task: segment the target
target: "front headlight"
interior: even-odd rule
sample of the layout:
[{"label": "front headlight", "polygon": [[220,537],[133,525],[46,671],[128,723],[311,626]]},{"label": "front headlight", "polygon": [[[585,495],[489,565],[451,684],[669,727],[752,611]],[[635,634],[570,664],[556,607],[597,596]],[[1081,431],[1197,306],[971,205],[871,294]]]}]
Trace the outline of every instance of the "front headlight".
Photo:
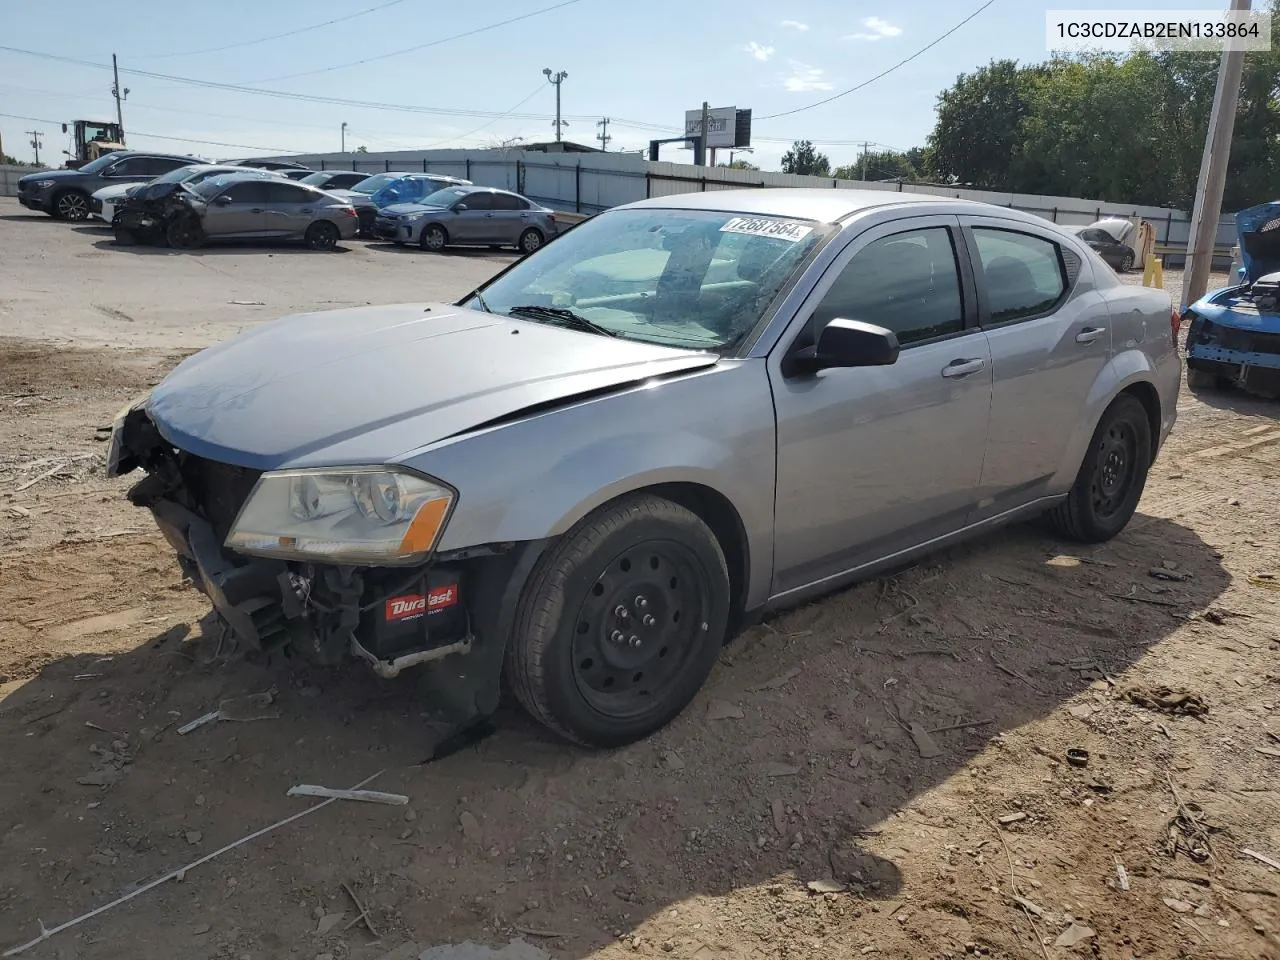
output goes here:
[{"label": "front headlight", "polygon": [[425,210],[420,212],[414,212],[403,215],[401,219],[406,222],[416,222],[422,219],[428,214]]},{"label": "front headlight", "polygon": [[383,566],[419,564],[430,555],[444,527],[456,497],[455,491],[441,483],[397,467],[372,466],[272,472],[260,477],[225,541],[225,547],[244,554],[306,561]]},{"label": "front headlight", "polygon": [[57,182],[52,179],[43,179],[35,182],[34,185],[37,189],[47,189],[53,186]]},{"label": "front headlight", "polygon": [[107,456],[106,476],[113,477],[120,475],[120,467],[123,451],[123,439],[122,435],[124,423],[129,414],[135,410],[143,407],[150,396],[150,391],[137,397],[121,408],[112,420],[110,438]]}]

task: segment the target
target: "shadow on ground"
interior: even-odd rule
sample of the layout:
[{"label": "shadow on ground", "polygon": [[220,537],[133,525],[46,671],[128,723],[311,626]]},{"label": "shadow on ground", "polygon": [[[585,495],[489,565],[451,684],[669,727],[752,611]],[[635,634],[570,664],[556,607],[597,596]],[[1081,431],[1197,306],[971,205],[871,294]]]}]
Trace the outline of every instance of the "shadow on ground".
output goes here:
[{"label": "shadow on ground", "polygon": [[[147,256],[152,255],[164,256],[175,255],[194,257],[231,255],[257,250],[273,254],[300,254],[317,256],[350,253],[352,241],[341,241],[349,246],[340,245],[328,251],[312,251],[299,242],[252,240],[210,240],[205,245],[193,250],[174,249],[162,243],[154,244],[119,244],[113,238],[94,241],[93,246],[101,250]],[[83,230],[87,233],[101,233],[96,230]]]},{"label": "shadow on ground", "polygon": [[[326,671],[278,654],[261,663],[217,660],[217,638],[178,626],[139,628],[146,642],[111,656],[77,654],[52,661],[0,704],[0,752],[6,768],[0,808],[0,948],[100,905],[309,805],[285,792],[299,782],[347,788],[385,770],[369,787],[410,795],[410,809],[342,802],[250,843],[57,938],[75,956],[170,956],[379,957],[397,942],[498,941],[531,931],[559,957],[584,958],[661,911],[716,920],[717,896],[759,885],[779,896],[759,919],[760,937],[776,937],[811,879],[846,884],[861,897],[832,899],[827,926],[836,933],[881,898],[896,895],[919,866],[908,852],[872,851],[878,825],[966,767],[970,756],[1108,676],[1119,676],[1230,582],[1211,548],[1179,523],[1146,516],[1142,526],[1099,548],[1067,548],[1029,526],[995,534],[886,579],[855,587],[755,628],[726,648],[706,690],[675,723],[646,741],[614,752],[583,752],[552,738],[508,703],[502,708],[496,735],[452,757],[423,766],[430,747],[414,677],[379,682],[357,666]],[[70,554],[12,558],[28,595],[0,599],[17,622],[56,616]],[[140,576],[137,593],[189,612],[203,605],[183,587],[158,536],[120,542]],[[181,737],[175,729],[227,698],[275,689],[276,719],[211,723]],[[349,921],[355,916],[343,883],[359,894],[384,936],[378,945]],[[1166,560],[1192,575],[1185,583],[1162,584],[1146,574]],[[328,934],[316,935],[317,915],[346,914]],[[964,897],[934,907],[959,925]],[[753,917],[734,918],[742,938],[756,935]],[[912,728],[929,731],[938,753],[925,750]],[[1084,561],[1046,563],[1065,548]],[[30,956],[63,956],[53,941]],[[964,950],[948,936],[929,950]],[[29,629],[75,631],[75,624],[56,623]],[[1101,756],[1090,774],[1107,772]]]}]

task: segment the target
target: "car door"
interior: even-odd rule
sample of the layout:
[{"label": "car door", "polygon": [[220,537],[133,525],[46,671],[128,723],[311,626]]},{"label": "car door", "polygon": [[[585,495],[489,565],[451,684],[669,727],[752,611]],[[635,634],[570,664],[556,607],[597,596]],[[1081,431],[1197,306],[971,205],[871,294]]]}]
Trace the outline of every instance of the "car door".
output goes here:
[{"label": "car door", "polygon": [[482,189],[467,194],[453,205],[453,215],[450,219],[447,227],[451,240],[456,243],[473,244],[499,242],[490,239],[493,234],[492,218],[493,212],[492,200],[493,194]]},{"label": "car door", "polygon": [[981,484],[983,501],[973,520],[995,515],[1046,495],[1050,479],[1067,465],[1063,462],[1090,394],[1112,355],[1109,313],[1103,296],[1089,282],[1073,293],[1084,261],[1052,232],[1020,221],[968,216],[961,218],[972,260],[977,288],[980,320],[991,346],[993,377],[990,436]]},{"label": "car door", "polygon": [[492,195],[493,208],[491,242],[507,245],[516,245],[521,234],[530,222],[530,214],[527,202],[518,196],[507,193],[497,192]]},{"label": "car door", "polygon": [[[985,334],[978,328],[973,289],[956,216],[910,217],[874,227],[857,236],[825,272],[804,304],[769,364],[777,421],[774,595],[831,578],[958,530],[975,503],[986,444],[991,392],[990,354]],[[789,376],[778,353],[811,344],[822,327],[836,317],[867,322],[894,330],[902,346],[897,361],[887,366],[821,370],[818,374]]]},{"label": "car door", "polygon": [[219,195],[215,196],[207,206],[204,218],[204,228],[208,236],[253,238],[263,236],[267,228],[266,208],[268,200],[266,180],[246,180],[233,183]]},{"label": "car door", "polygon": [[287,181],[265,180],[267,192],[265,219],[265,235],[277,237],[298,236],[304,233],[314,218],[318,199],[316,194],[302,186]]}]

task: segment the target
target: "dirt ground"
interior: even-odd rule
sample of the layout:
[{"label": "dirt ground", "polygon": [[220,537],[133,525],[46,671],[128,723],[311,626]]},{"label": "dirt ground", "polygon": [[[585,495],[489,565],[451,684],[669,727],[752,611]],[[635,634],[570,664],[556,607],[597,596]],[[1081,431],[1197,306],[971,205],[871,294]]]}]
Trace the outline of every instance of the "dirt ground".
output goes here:
[{"label": "dirt ground", "polygon": [[[532,941],[557,958],[1009,957],[1280,958],[1280,872],[1244,850],[1280,861],[1280,591],[1280,515],[1280,406],[1233,394],[1182,395],[1177,429],[1153,470],[1138,517],[1115,542],[1085,550],[1061,545],[1034,525],[1014,528],[772,620],[728,646],[706,690],[680,719],[650,740],[610,754],[565,747],[508,705],[495,737],[431,766],[413,678],[387,684],[357,669],[324,671],[283,658],[264,664],[225,661],[199,628],[207,603],[187,586],[148,517],[121,499],[127,483],[104,480],[104,424],[187,352],[261,318],[342,303],[455,297],[506,261],[491,254],[440,258],[352,243],[346,255],[221,249],[194,256],[112,249],[103,231],[22,216],[11,200],[0,205],[0,954],[314,804],[285,794],[293,784],[356,785],[409,795],[409,807],[336,802],[190,870],[28,950],[28,958],[375,960],[403,944]],[[210,723],[184,736],[175,730],[228,698],[270,691],[275,699],[261,719]],[[1087,750],[1087,766],[1068,763],[1069,750]]]}]

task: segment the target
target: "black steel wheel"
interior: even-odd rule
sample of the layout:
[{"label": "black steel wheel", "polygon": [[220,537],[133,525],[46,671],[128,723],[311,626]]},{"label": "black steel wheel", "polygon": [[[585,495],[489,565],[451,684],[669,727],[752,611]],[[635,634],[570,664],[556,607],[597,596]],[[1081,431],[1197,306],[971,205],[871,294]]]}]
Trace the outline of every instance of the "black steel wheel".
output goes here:
[{"label": "black steel wheel", "polygon": [[1152,457],[1152,430],[1146,409],[1135,396],[1122,393],[1105,412],[1095,431],[1075,482],[1066,500],[1049,513],[1051,521],[1059,533],[1071,539],[1086,542],[1102,542],[1115,536],[1125,527],[1135,511],[1143,491]]},{"label": "black steel wheel", "polygon": [[328,221],[317,221],[309,226],[304,235],[304,241],[309,249],[319,251],[331,251],[336,247],[340,238],[340,231],[336,225]]},{"label": "black steel wheel", "polygon": [[175,217],[165,227],[165,238],[169,246],[173,248],[186,250],[195,249],[203,245],[205,238],[204,232],[199,218],[194,215],[188,214]]},{"label": "black steel wheel", "polygon": [[529,228],[522,233],[519,238],[518,245],[519,250],[524,254],[528,255],[541,248],[544,242],[544,238],[541,232],[535,228]]},{"label": "black steel wheel", "polygon": [[1128,272],[1133,268],[1135,260],[1135,254],[1131,251],[1126,251],[1123,255],[1120,263],[1119,272]]},{"label": "black steel wheel", "polygon": [[430,224],[423,228],[419,238],[420,248],[433,252],[440,252],[445,248],[448,242],[448,235],[444,228],[437,224]]},{"label": "black steel wheel", "polygon": [[638,740],[665,726],[689,704],[713,667],[727,628],[730,590],[727,566],[717,538],[701,519],[682,506],[653,495],[633,495],[610,504],[584,519],[542,558],[522,596],[507,654],[506,673],[517,698],[534,717],[570,740],[591,746],[618,746]]},{"label": "black steel wheel", "polygon": [[54,202],[54,207],[57,218],[71,222],[78,222],[86,220],[89,214],[89,199],[84,193],[74,190],[68,190],[58,195]]}]

